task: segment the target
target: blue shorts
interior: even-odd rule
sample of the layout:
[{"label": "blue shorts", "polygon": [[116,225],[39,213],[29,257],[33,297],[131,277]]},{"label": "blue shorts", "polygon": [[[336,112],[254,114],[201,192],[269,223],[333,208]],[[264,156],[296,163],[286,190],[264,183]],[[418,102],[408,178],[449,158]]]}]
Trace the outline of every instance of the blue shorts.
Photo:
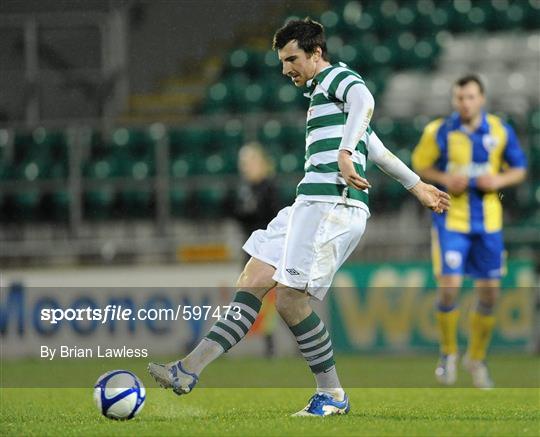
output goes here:
[{"label": "blue shorts", "polygon": [[467,275],[475,279],[499,279],[502,274],[504,251],[503,235],[501,231],[492,233],[474,233],[466,234],[448,230],[441,226],[432,226],[432,256],[435,275]]}]

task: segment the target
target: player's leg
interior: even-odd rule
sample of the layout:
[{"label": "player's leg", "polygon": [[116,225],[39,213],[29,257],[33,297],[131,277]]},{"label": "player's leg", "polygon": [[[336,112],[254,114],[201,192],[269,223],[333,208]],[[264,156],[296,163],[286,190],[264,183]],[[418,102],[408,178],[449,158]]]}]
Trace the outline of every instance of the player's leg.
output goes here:
[{"label": "player's leg", "polygon": [[475,289],[477,293],[477,300],[470,312],[469,321],[469,339],[467,352],[464,358],[464,365],[471,373],[473,379],[473,383],[476,387],[486,389],[492,388],[494,384],[491,378],[485,361],[487,352],[495,323],[494,309],[500,288],[500,281],[496,279],[494,280],[475,280]]},{"label": "player's leg", "polygon": [[457,339],[457,331],[459,315],[459,310],[457,304],[457,299],[463,280],[463,276],[466,258],[470,247],[468,235],[448,231],[441,227],[435,226],[432,231],[432,254],[433,264],[438,286],[436,308],[436,316],[439,335],[440,354],[438,363],[435,371],[435,375],[438,382],[445,385],[451,385],[455,383],[457,378],[457,356],[458,352]]},{"label": "player's leg", "polygon": [[291,212],[283,253],[273,278],[278,282],[276,308],[293,333],[301,351],[315,377],[317,384],[317,392],[310,400],[307,407],[297,414],[320,416],[345,413],[349,411],[348,399],[340,384],[335,365],[331,340],[324,324],[313,310],[309,302],[310,296],[322,301],[330,285],[335,273],[359,242],[365,229],[367,214],[362,208],[319,202],[300,202],[295,203]]},{"label": "player's leg", "polygon": [[469,339],[467,352],[464,358],[465,367],[471,372],[474,386],[481,388],[490,388],[494,386],[485,363],[487,352],[495,323],[494,309],[500,292],[500,280],[504,247],[502,233],[497,233],[480,235],[475,238],[471,251],[471,261],[468,271],[475,279],[476,302],[470,312],[469,323]]},{"label": "player's leg", "polygon": [[187,371],[199,375],[207,365],[243,339],[256,319],[261,307],[261,303],[266,293],[276,285],[272,277],[275,271],[273,267],[255,258],[251,258],[238,278],[236,286],[237,290],[232,302],[228,305],[232,308],[240,308],[239,314],[235,311],[230,311],[227,317],[222,317],[215,323],[206,336],[192,352],[183,359],[182,363]]},{"label": "player's leg", "polygon": [[279,284],[276,290],[277,294],[276,307],[279,314],[289,327],[295,338],[301,353],[314,375],[317,386],[317,393],[310,401],[305,409],[301,411],[296,415],[318,415],[341,414],[348,412],[349,406],[348,400],[338,378],[334,358],[332,343],[328,332],[323,322],[312,308],[309,302],[309,295],[304,291],[296,290]]},{"label": "player's leg", "polygon": [[436,311],[436,317],[439,334],[439,361],[435,371],[435,375],[438,382],[445,385],[452,385],[456,382],[457,376],[457,356],[458,352],[457,339],[457,331],[459,315],[459,310],[456,303],[463,279],[461,275],[444,275],[438,277],[437,281],[438,285]]},{"label": "player's leg", "polygon": [[237,282],[237,291],[230,305],[231,308],[240,308],[239,312],[232,310],[225,316],[221,317],[212,327],[209,332],[189,354],[183,359],[166,364],[150,363],[148,367],[149,372],[163,388],[172,388],[176,394],[185,394],[190,392],[196,384],[200,375],[204,368],[243,339],[255,320],[260,310],[263,296],[277,284],[272,278],[275,271],[273,266],[252,257],[246,265]]},{"label": "player's leg", "polygon": [[172,388],[176,394],[184,394],[190,392],[198,380],[199,375],[205,367],[241,340],[248,331],[260,311],[261,303],[264,296],[276,283],[273,277],[281,253],[288,224],[291,207],[287,207],[282,209],[265,230],[257,230],[252,234],[242,248],[252,257],[247,263],[237,282],[237,292],[230,306],[241,308],[240,319],[235,311],[231,311],[226,317],[218,320],[207,335],[185,359],[166,364],[150,363],[148,368],[151,375],[165,388]]}]

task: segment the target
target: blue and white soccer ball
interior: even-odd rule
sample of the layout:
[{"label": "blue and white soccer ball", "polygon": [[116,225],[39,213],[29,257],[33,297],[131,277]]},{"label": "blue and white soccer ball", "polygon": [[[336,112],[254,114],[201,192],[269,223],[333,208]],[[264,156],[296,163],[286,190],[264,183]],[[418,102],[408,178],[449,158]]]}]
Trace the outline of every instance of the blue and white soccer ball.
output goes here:
[{"label": "blue and white soccer ball", "polygon": [[146,396],[145,388],[137,376],[131,372],[124,370],[115,370],[106,373],[99,377],[94,387],[94,400],[98,408],[103,415],[111,419],[122,420],[129,420],[136,416],[143,408]]}]

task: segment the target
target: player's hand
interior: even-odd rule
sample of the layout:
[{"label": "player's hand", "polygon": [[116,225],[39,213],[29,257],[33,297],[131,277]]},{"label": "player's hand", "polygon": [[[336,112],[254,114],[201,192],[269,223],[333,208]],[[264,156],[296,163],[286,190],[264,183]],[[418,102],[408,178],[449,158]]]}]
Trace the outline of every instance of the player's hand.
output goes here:
[{"label": "player's hand", "polygon": [[352,161],[350,152],[341,149],[338,153],[338,164],[341,175],[344,179],[348,186],[352,187],[359,190],[363,190],[371,187],[371,186],[367,179],[360,176],[355,170],[353,161]]},{"label": "player's hand", "polygon": [[497,191],[500,187],[499,179],[498,175],[485,174],[477,177],[476,184],[477,188],[482,191],[487,192],[492,192]]},{"label": "player's hand", "polygon": [[415,195],[422,205],[432,210],[437,213],[442,213],[450,208],[450,196],[446,193],[436,188],[435,186],[419,181],[416,185],[409,190],[414,195]]},{"label": "player's hand", "polygon": [[451,174],[447,174],[445,178],[445,185],[449,193],[457,196],[463,193],[468,187],[469,183],[469,177],[462,175]]}]

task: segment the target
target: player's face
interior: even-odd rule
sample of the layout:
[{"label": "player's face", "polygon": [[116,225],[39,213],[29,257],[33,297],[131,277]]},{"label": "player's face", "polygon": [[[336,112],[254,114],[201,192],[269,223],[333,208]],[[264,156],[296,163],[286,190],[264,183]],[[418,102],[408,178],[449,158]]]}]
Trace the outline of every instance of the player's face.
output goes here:
[{"label": "player's face", "polygon": [[478,116],[481,112],[485,102],[485,98],[476,82],[470,82],[462,86],[454,86],[452,102],[455,110],[459,113],[462,120],[466,122],[471,120]]},{"label": "player's face", "polygon": [[314,77],[317,69],[317,63],[320,58],[319,48],[314,54],[307,54],[303,49],[299,48],[296,40],[292,40],[286,44],[283,48],[278,50],[278,56],[283,65],[282,72],[285,75],[291,78],[295,86],[300,87],[305,86],[306,82]]}]

